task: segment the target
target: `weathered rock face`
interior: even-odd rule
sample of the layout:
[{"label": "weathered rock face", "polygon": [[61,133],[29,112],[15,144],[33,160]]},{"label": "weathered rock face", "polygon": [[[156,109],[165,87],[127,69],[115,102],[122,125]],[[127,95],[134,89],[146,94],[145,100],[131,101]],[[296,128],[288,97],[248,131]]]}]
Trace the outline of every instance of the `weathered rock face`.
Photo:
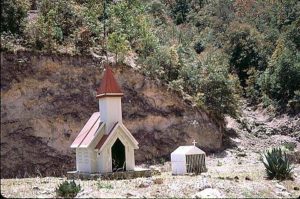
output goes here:
[{"label": "weathered rock face", "polygon": [[[98,111],[98,102],[95,96],[97,87],[99,86],[103,70],[98,62],[89,57],[74,57],[62,55],[44,55],[28,53],[10,54],[4,52],[1,56],[1,178],[29,175],[60,175],[65,174],[66,170],[71,170],[75,168],[75,151],[70,149],[70,145],[92,113]],[[140,162],[159,157],[167,157],[179,145],[190,144],[195,139],[204,150],[217,150],[221,148],[222,138],[222,128],[218,125],[203,111],[197,109],[186,103],[176,94],[167,90],[167,88],[152,80],[146,78],[130,67],[125,66],[113,68],[116,77],[124,92],[124,96],[122,100],[123,108],[123,122],[139,142],[140,149],[136,151],[136,160]]]}]

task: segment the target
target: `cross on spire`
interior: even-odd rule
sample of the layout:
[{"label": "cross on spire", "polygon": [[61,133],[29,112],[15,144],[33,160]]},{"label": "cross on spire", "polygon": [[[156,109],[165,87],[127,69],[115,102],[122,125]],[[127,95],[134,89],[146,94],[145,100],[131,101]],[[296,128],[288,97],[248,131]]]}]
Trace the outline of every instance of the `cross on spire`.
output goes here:
[{"label": "cross on spire", "polygon": [[196,142],[197,143],[194,139],[193,142],[192,142],[195,147]]}]

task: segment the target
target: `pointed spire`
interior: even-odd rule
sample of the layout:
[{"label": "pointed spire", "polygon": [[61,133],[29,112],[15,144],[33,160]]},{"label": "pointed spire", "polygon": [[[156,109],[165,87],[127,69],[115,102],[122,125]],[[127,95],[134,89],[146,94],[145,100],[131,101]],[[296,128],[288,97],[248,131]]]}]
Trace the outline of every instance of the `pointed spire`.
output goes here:
[{"label": "pointed spire", "polygon": [[123,93],[120,88],[118,84],[113,75],[113,71],[111,69],[108,65],[105,65],[105,70],[104,75],[101,82],[100,86],[97,91],[97,95],[96,98],[101,98],[107,96],[116,96],[120,97],[123,96]]}]

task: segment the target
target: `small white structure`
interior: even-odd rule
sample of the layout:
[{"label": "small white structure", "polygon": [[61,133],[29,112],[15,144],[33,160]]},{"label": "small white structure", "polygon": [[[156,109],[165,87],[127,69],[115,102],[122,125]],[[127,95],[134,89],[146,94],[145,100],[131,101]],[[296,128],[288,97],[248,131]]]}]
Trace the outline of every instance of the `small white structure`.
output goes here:
[{"label": "small white structure", "polygon": [[171,153],[172,174],[177,175],[183,175],[187,173],[199,173],[204,172],[206,171],[205,160],[205,152],[200,149],[194,145],[190,145],[192,146],[182,146],[178,147],[175,151]]},{"label": "small white structure", "polygon": [[100,111],[92,114],[92,115],[74,141],[70,147],[76,149],[76,170],[80,172],[89,173],[103,173],[117,171],[134,170],[135,164],[134,153],[134,149],[138,149],[138,143],[122,122],[122,115],[121,98],[123,95],[115,79],[114,79],[112,70],[107,66],[96,97],[99,101],[99,107]]}]

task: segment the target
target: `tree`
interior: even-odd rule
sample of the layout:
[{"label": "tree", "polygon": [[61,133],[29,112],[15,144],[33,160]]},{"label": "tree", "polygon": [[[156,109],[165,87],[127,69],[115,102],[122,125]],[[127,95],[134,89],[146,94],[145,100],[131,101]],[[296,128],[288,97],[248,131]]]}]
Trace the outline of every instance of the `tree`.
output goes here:
[{"label": "tree", "polygon": [[156,38],[151,29],[151,25],[152,25],[149,21],[149,17],[145,13],[146,7],[138,0],[133,0],[129,1],[119,1],[115,4],[111,4],[109,8],[109,24],[110,29],[109,32],[114,32],[121,33],[129,43],[131,47],[136,50],[136,52],[140,54],[145,57],[146,56],[153,52],[157,44]]},{"label": "tree", "polygon": [[21,34],[23,31],[25,18],[27,17],[27,11],[29,10],[30,6],[30,2],[27,0],[2,0],[1,3],[1,24],[0,33],[7,32],[9,32],[13,34]]},{"label": "tree", "polygon": [[176,24],[178,25],[183,23],[187,21],[187,16],[190,10],[190,2],[187,0],[176,0],[175,3],[175,4],[172,9],[172,15],[174,19]]},{"label": "tree", "polygon": [[260,83],[263,91],[272,99],[276,100],[280,106],[284,106],[287,104],[288,100],[293,98],[295,94],[295,91],[300,90],[300,53],[295,48],[291,42],[283,39],[279,39],[277,43],[276,48],[272,56],[268,67],[263,74],[260,80]]},{"label": "tree", "polygon": [[253,67],[258,70],[263,70],[266,66],[266,59],[264,55],[260,41],[262,38],[258,31],[254,28],[246,24],[232,23],[228,30],[228,42],[225,48],[230,56],[229,62],[230,60],[231,71],[237,74],[243,87],[247,86],[246,82],[248,78],[248,70]]},{"label": "tree", "polygon": [[125,34],[113,32],[113,33],[110,34],[108,38],[108,50],[115,53],[116,61],[117,63],[119,57],[117,56],[120,56],[122,58],[130,49],[129,43],[126,39],[126,35]]},{"label": "tree", "polygon": [[202,62],[200,82],[199,90],[197,95],[198,99],[198,103],[203,104],[209,110],[218,118],[223,119],[224,115],[227,114],[236,117],[237,115],[237,109],[238,105],[237,101],[237,97],[234,84],[236,80],[233,76],[229,74],[228,69],[228,60],[224,54],[217,52],[210,55]]}]

